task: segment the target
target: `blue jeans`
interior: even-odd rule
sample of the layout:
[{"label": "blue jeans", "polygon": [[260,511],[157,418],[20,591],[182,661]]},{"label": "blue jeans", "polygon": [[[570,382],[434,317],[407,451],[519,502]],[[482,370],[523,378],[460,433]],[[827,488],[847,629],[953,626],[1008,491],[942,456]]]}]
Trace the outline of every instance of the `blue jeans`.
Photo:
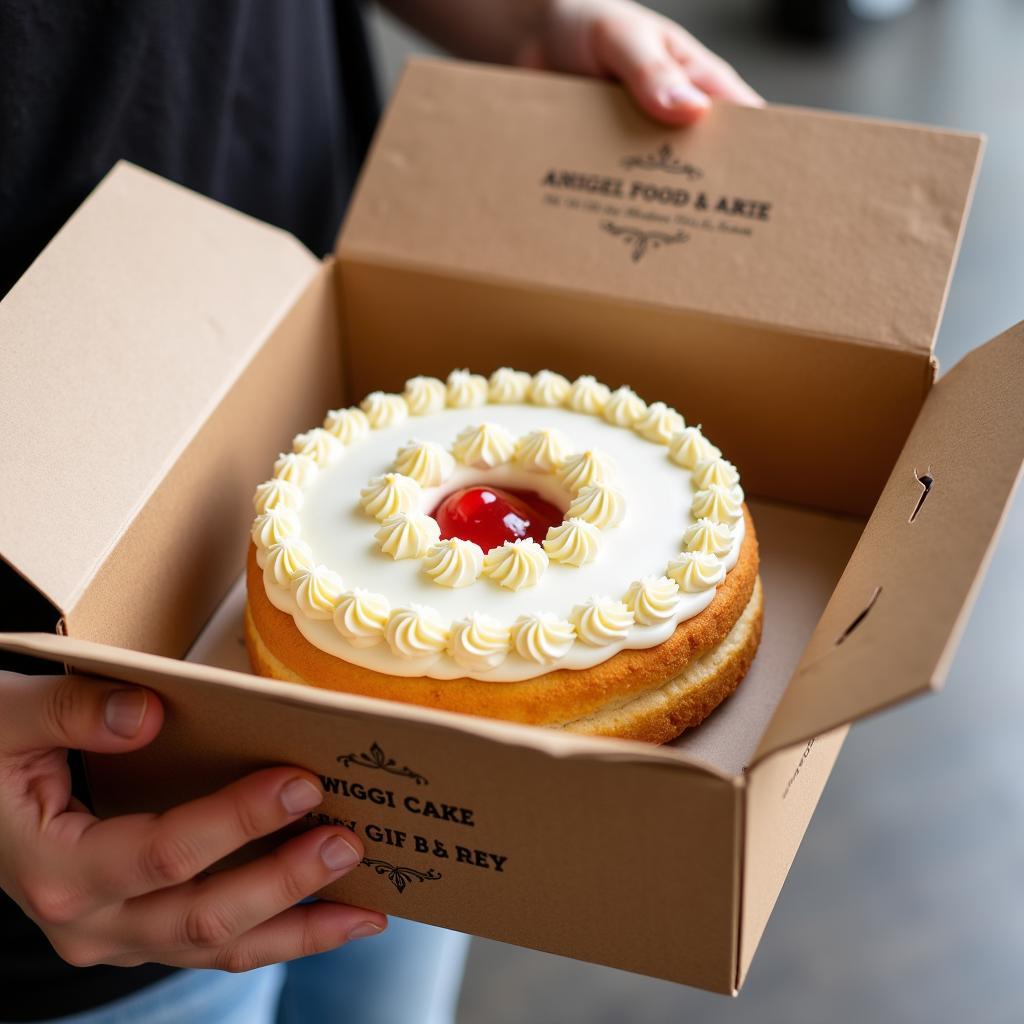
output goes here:
[{"label": "blue jeans", "polygon": [[239,975],[211,970],[184,970],[107,1006],[53,1020],[62,1024],[405,1024],[452,1024],[470,936],[392,917],[384,934],[353,942],[337,950]]}]

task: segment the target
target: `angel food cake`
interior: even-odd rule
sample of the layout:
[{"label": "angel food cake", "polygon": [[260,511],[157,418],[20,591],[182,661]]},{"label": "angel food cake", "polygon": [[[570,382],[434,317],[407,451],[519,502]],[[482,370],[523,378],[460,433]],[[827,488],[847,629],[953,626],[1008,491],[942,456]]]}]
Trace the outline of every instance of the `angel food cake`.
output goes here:
[{"label": "angel food cake", "polygon": [[503,367],[488,377],[457,369],[446,380],[415,376],[401,394],[374,392],[357,407],[329,411],[322,425],[299,435],[256,491],[247,580],[246,637],[255,671],[273,678],[466,713],[582,732],[663,742],[697,724],[733,691],[748,670],[761,637],[762,605],[756,536],[735,468],[697,427],[662,402],[647,403],[626,386],[612,390],[589,375],[570,380],[550,370],[532,374]]}]

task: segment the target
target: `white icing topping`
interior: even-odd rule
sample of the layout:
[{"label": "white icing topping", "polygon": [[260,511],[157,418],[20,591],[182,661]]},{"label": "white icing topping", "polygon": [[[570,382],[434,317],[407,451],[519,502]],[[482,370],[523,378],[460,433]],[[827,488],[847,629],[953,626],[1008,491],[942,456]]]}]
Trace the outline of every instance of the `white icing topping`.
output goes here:
[{"label": "white icing topping", "polygon": [[743,496],[739,487],[730,487],[719,484],[712,484],[707,488],[694,493],[692,508],[694,516],[698,518],[708,518],[715,522],[733,522],[741,516]]},{"label": "white icing topping", "polygon": [[322,426],[344,445],[350,445],[366,437],[370,429],[369,421],[365,413],[359,408],[353,407],[328,411]]},{"label": "white icing topping", "polygon": [[721,457],[721,452],[705,438],[699,427],[690,426],[683,428],[669,440],[669,455],[674,462],[684,468],[693,469],[701,462]]},{"label": "white icing topping", "polygon": [[691,593],[714,587],[724,579],[725,567],[720,559],[713,555],[699,552],[683,552],[668,563],[667,575],[676,581],[684,592]]},{"label": "white icing topping", "polygon": [[674,617],[680,602],[678,585],[676,581],[665,576],[658,577],[648,576],[632,583],[626,592],[623,603],[633,614],[637,623],[641,625],[655,625],[665,622]]},{"label": "white icing topping", "polygon": [[455,464],[451,454],[436,442],[413,440],[409,441],[398,449],[393,466],[395,472],[411,478],[424,487],[435,487],[441,484],[451,475]]},{"label": "white icing topping", "polygon": [[388,645],[394,654],[402,658],[419,658],[444,651],[447,645],[448,630],[440,616],[433,608],[418,604],[411,604],[394,611],[389,620],[385,634]]},{"label": "white icing topping", "polygon": [[607,529],[619,525],[624,518],[626,505],[625,497],[622,491],[609,484],[598,483],[582,486],[577,492],[565,514],[567,518],[579,518],[601,529]]},{"label": "white icing topping", "polygon": [[320,467],[327,466],[344,453],[344,446],[338,438],[323,428],[318,427],[295,436],[293,440],[293,451],[298,454],[310,456]]},{"label": "white icing topping", "polygon": [[734,465],[726,460],[718,458],[698,462],[693,472],[693,483],[695,488],[704,489],[716,484],[734,488],[739,482],[739,474]]},{"label": "white icing topping", "polygon": [[312,619],[321,620],[331,619],[337,602],[344,588],[340,575],[324,565],[317,565],[299,573],[296,578],[296,602],[300,610]]},{"label": "white icing topping", "polygon": [[575,630],[571,623],[550,612],[531,612],[518,617],[513,624],[511,631],[512,642],[518,655],[524,659],[542,665],[551,665],[567,656],[572,648],[575,637]]},{"label": "white icing topping", "polygon": [[416,376],[406,381],[403,396],[405,400],[410,414],[417,416],[427,415],[441,411],[446,406],[446,386],[440,379],[427,376]]},{"label": "white icing topping", "polygon": [[464,587],[474,582],[480,574],[483,566],[484,558],[482,549],[474,542],[459,538],[451,538],[437,542],[427,551],[423,563],[423,571],[439,585],[454,588]]},{"label": "white icing topping", "polygon": [[259,549],[265,549],[280,543],[287,538],[297,536],[300,531],[300,523],[296,510],[283,506],[277,506],[257,516],[252,524],[251,533],[252,540]]},{"label": "white icing topping", "polygon": [[390,612],[390,603],[385,596],[359,588],[355,588],[342,593],[333,613],[333,623],[339,634],[355,647],[364,648],[379,644],[384,637]]},{"label": "white icing topping", "polygon": [[673,435],[683,430],[685,426],[684,418],[675,410],[661,402],[654,402],[648,407],[647,412],[635,422],[634,429],[648,440],[661,444],[668,444]]},{"label": "white icing topping", "polygon": [[508,462],[516,452],[516,439],[504,426],[492,423],[482,423],[465,427],[457,436],[452,447],[454,457],[464,464],[478,468],[490,468]]},{"label": "white icing topping", "polygon": [[516,455],[516,463],[527,471],[549,473],[554,471],[570,453],[572,446],[567,436],[556,429],[543,428],[532,431],[520,439]]},{"label": "white icing topping", "polygon": [[395,426],[403,422],[407,419],[409,411],[404,397],[398,394],[375,391],[366,396],[359,405],[366,415],[370,427],[374,429],[383,429]]},{"label": "white icing topping", "polygon": [[374,535],[380,546],[381,551],[396,560],[422,557],[440,538],[440,527],[433,518],[423,513],[406,511],[397,513],[384,519]]},{"label": "white icing topping", "polygon": [[593,375],[581,375],[572,384],[565,402],[567,407],[578,412],[590,414],[600,414],[604,409],[610,397],[610,390],[605,384],[597,382]]},{"label": "white icing topping", "polygon": [[513,591],[536,585],[548,566],[548,557],[542,547],[529,538],[506,541],[499,547],[492,548],[483,559],[483,573],[493,579],[503,587]]},{"label": "white icing topping", "polygon": [[566,399],[570,390],[570,383],[564,376],[549,370],[541,370],[533,377],[528,394],[529,399],[533,404],[541,406],[560,406]]},{"label": "white icing topping", "polygon": [[253,498],[253,507],[256,514],[261,514],[271,509],[283,506],[297,510],[301,508],[304,500],[302,490],[295,484],[283,479],[274,478],[258,485]]},{"label": "white icing topping", "polygon": [[[577,441],[576,449],[596,449],[614,459],[618,475],[612,492],[639,497],[616,528],[602,534],[599,557],[569,571],[561,567],[537,574],[540,585],[517,590],[481,580],[463,588],[440,587],[424,572],[421,559],[394,560],[381,552],[370,536],[379,526],[365,517],[352,497],[369,478],[376,478],[408,436],[406,424],[379,428],[351,446],[337,463],[320,471],[310,459],[312,471],[301,487],[301,540],[286,538],[282,544],[300,552],[307,543],[314,553],[309,562],[329,565],[349,584],[401,609],[416,601],[428,606],[445,632],[477,612],[505,625],[538,612],[559,623],[570,636],[564,652],[545,664],[514,647],[496,667],[484,670],[459,665],[446,648],[414,656],[398,655],[386,642],[359,648],[329,620],[311,618],[298,606],[296,576],[310,565],[256,548],[269,600],[292,618],[305,639],[320,649],[358,665],[392,675],[444,679],[470,676],[496,682],[532,678],[556,668],[583,669],[605,661],[619,650],[649,648],[669,638],[678,623],[697,614],[715,598],[714,585],[694,592],[678,591],[678,607],[667,620],[648,625],[638,620],[622,638],[597,647],[573,639],[570,615],[585,594],[626,594],[630,581],[648,571],[657,576],[670,560],[678,560],[681,529],[692,520],[693,477],[674,469],[660,446],[647,443],[634,431],[620,429],[601,416],[583,415],[570,409],[513,403],[491,405],[484,414],[474,406],[421,416],[416,425],[416,436],[447,449],[459,431],[487,419],[522,439],[532,430],[556,431]],[[546,500],[563,509],[571,500],[551,469],[528,474],[517,460],[485,470],[490,486],[534,489]],[[425,514],[454,489],[480,483],[480,470],[458,464],[441,486],[419,490],[410,514]],[[737,519],[723,565],[726,571],[735,564],[744,534],[743,518]],[[684,451],[682,440],[696,436],[716,459],[720,454],[691,427],[674,437],[676,450]],[[359,423],[350,410],[336,410],[335,427]],[[658,501],[645,500],[657,485]],[[523,628],[522,637],[538,633]]]},{"label": "white icing topping", "polygon": [[586,485],[610,483],[615,474],[616,469],[614,461],[604,453],[593,449],[589,449],[582,452],[571,455],[564,459],[557,469],[557,476],[561,483],[574,495]]},{"label": "white icing topping", "polygon": [[448,645],[448,653],[457,664],[469,669],[482,672],[494,668],[504,660],[510,648],[510,628],[492,617],[478,612],[473,612],[466,618],[453,623]]},{"label": "white icing topping", "polygon": [[313,568],[313,555],[309,545],[297,537],[289,537],[266,549],[263,567],[265,580],[270,579],[279,586],[288,588],[304,572]]},{"label": "white icing topping", "polygon": [[[361,509],[351,504],[351,493],[401,439],[401,435],[378,440],[352,464],[352,453],[331,472],[341,474],[325,491],[326,475],[317,485],[301,515],[303,528],[320,561],[329,561],[345,578],[388,596],[396,606],[415,601],[431,604],[448,624],[479,610],[506,623],[541,607],[564,619],[583,593],[623,593],[631,577],[623,573],[636,564],[637,552],[644,552],[644,563],[663,566],[678,553],[678,534],[664,524],[689,517],[689,476],[681,477],[679,490],[671,489],[656,509],[650,502],[636,505],[621,527],[605,535],[604,550],[596,561],[574,570],[546,573],[542,591],[528,588],[515,592],[481,582],[461,590],[439,587],[423,574],[418,560],[393,561],[381,555],[374,544],[353,544],[351,538],[367,528]],[[678,623],[697,614],[715,598],[715,588],[680,595],[680,605],[673,619],[656,626],[636,625],[622,641],[599,648],[576,642],[551,666],[512,654],[496,668],[481,674],[457,665],[447,653],[411,660],[396,655],[386,644],[358,650],[339,634],[332,623],[309,619],[298,610],[292,590],[277,585],[265,575],[268,599],[291,617],[304,637],[321,650],[355,664],[390,675],[448,679],[468,676],[498,682],[534,678],[554,668],[584,669],[605,661],[620,649],[647,649],[669,638]],[[601,438],[600,443],[611,448],[623,470],[623,483],[629,493],[646,484],[667,465],[658,448],[627,432],[617,431],[622,446],[616,448],[613,437]],[[489,471],[497,486],[523,486],[511,466]],[[732,549],[724,561],[727,569],[734,565],[742,542],[744,521],[738,520]],[[510,408],[509,427],[521,432],[531,407]],[[475,471],[458,467],[453,487],[472,483]],[[434,438],[448,439],[452,428],[446,416],[438,422]],[[541,489],[557,486],[549,476],[527,478]],[[596,420],[591,420],[600,431],[615,431]],[[561,409],[557,414],[568,418],[578,415]],[[471,422],[475,411],[466,410],[466,421]],[[631,458],[629,452],[638,449],[638,459]]]},{"label": "white icing topping", "polygon": [[274,463],[274,477],[296,484],[300,489],[309,484],[317,475],[319,468],[311,456],[293,453],[282,453]]},{"label": "white icing topping", "polygon": [[634,622],[633,612],[622,602],[603,596],[593,596],[575,607],[572,612],[571,618],[579,638],[582,642],[592,646],[604,646],[625,638]]},{"label": "white icing topping", "polygon": [[397,473],[387,473],[370,480],[360,493],[362,506],[367,513],[382,521],[400,512],[407,512],[416,509],[420,503],[422,491],[419,484],[411,478]]},{"label": "white icing topping", "polygon": [[489,380],[489,402],[499,404],[521,403],[527,400],[529,390],[533,377],[525,371],[517,371],[508,367],[502,367],[492,373]]},{"label": "white icing topping", "polygon": [[632,427],[646,412],[648,406],[630,387],[622,386],[611,392],[603,411],[604,419],[611,424],[618,426]]},{"label": "white icing topping", "polygon": [[471,373],[465,369],[451,371],[447,379],[447,403],[450,407],[457,408],[475,407],[482,405],[487,401],[488,391],[488,383],[486,378],[481,375]]},{"label": "white icing topping", "polygon": [[550,527],[543,542],[544,549],[551,560],[565,565],[578,567],[594,560],[597,556],[601,543],[601,534],[596,526],[580,518],[568,518],[559,525]]},{"label": "white icing topping", "polygon": [[732,531],[727,523],[717,523],[707,518],[701,518],[685,530],[683,537],[683,546],[686,551],[723,556],[729,551],[732,545]]}]

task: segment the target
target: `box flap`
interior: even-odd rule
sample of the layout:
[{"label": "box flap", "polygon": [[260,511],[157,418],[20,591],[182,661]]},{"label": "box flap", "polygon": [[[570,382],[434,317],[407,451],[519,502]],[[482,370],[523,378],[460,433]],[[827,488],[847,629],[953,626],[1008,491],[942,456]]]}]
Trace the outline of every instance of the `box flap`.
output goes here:
[{"label": "box flap", "polygon": [[935,384],[875,510],[797,670],[760,743],[755,760],[911,696],[939,687],[945,676],[1024,462],[1024,322],[970,353]]},{"label": "box flap", "polygon": [[411,62],[379,130],[337,249],[342,260],[373,261],[591,295],[690,311],[800,333],[828,336],[927,354],[933,343],[979,158],[979,136],[788,108],[751,109],[721,104],[692,128],[670,128],[647,119],[619,86],[568,76],[435,61]]},{"label": "box flap", "polygon": [[111,171],[0,304],[0,335],[4,340],[4,372],[0,378],[0,459],[7,492],[18,499],[6,502],[0,521],[0,555],[65,614],[76,604],[117,540],[273,327],[322,265],[291,236],[122,162]]}]

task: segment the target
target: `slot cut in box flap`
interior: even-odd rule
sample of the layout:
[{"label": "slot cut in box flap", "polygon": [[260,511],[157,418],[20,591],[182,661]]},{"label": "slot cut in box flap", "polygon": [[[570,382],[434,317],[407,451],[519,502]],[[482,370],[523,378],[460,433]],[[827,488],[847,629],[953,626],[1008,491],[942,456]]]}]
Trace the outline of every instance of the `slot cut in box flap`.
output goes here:
[{"label": "slot cut in box flap", "polygon": [[1024,321],[971,352],[938,381],[929,396],[875,510],[759,746],[755,759],[939,686],[944,679],[1024,463]]}]

